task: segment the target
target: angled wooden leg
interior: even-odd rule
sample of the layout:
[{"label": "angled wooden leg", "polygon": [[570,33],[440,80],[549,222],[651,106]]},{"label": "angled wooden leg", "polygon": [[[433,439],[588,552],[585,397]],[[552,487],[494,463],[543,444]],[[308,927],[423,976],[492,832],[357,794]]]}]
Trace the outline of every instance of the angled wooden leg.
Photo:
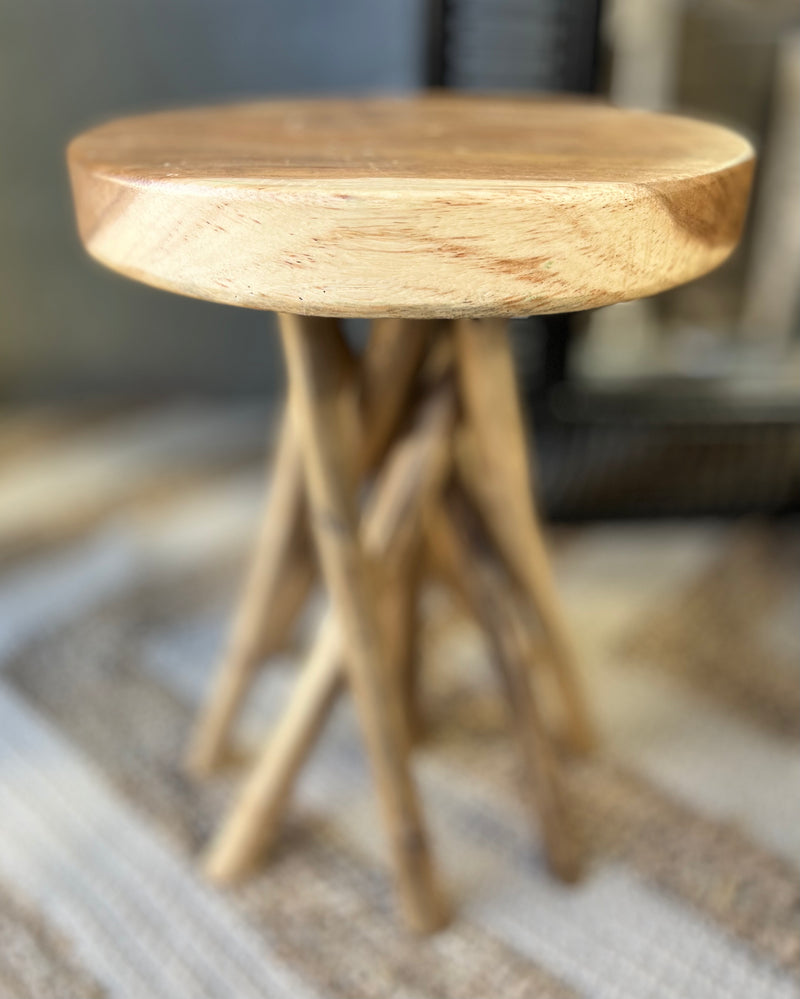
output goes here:
[{"label": "angled wooden leg", "polygon": [[298,437],[292,421],[287,412],[283,418],[270,488],[250,570],[243,589],[227,649],[215,675],[215,679],[193,733],[187,756],[187,768],[196,775],[208,774],[225,759],[229,733],[260,661],[282,646],[308,594],[314,575],[314,566],[307,531],[302,464]]},{"label": "angled wooden leg", "polygon": [[422,738],[424,726],[419,704],[419,676],[418,609],[421,571],[420,563],[421,545],[416,544],[411,556],[404,565],[391,570],[384,566],[381,590],[380,611],[387,644],[390,670],[396,680],[407,742],[412,746]]},{"label": "angled wooden leg", "polygon": [[[193,733],[187,754],[187,770],[198,776],[208,775],[225,760],[231,730],[260,663],[283,645],[306,600],[317,572],[309,545],[301,456],[294,424],[286,412],[282,421],[271,484],[252,563],[238,605],[228,644]],[[374,322],[359,370],[362,420],[365,428],[357,467],[365,471],[374,467],[385,452],[403,416],[415,374],[419,369],[430,335],[430,322],[386,319]],[[352,360],[346,362],[356,372]]]},{"label": "angled wooden leg", "polygon": [[446,494],[445,505],[434,510],[429,520],[429,532],[436,537],[436,546],[441,558],[449,563],[451,573],[465,580],[465,590],[474,615],[487,635],[506,690],[517,737],[529,778],[529,799],[542,833],[547,858],[552,870],[565,881],[574,881],[580,875],[580,858],[566,815],[559,766],[536,699],[531,690],[532,649],[525,611],[501,558],[495,548],[478,513],[462,490],[452,484]]},{"label": "angled wooden leg", "polygon": [[566,713],[567,733],[573,748],[586,751],[594,744],[594,732],[579,682],[574,653],[556,589],[539,519],[531,495],[530,468],[518,393],[505,320],[459,320],[456,325],[458,360],[462,401],[479,452],[480,462],[478,474],[471,477],[470,485],[503,556],[536,607],[548,645]]},{"label": "angled wooden leg", "polygon": [[362,461],[365,469],[374,469],[385,453],[401,421],[407,406],[410,389],[422,363],[433,332],[430,320],[380,319],[373,322],[360,365],[360,403],[364,432]]},{"label": "angled wooden leg", "polygon": [[337,618],[329,613],[323,621],[312,651],[299,675],[287,706],[276,724],[235,802],[208,851],[204,865],[205,873],[215,882],[228,883],[241,877],[253,868],[272,843],[279,827],[295,780],[326,720],[344,678],[341,635]]},{"label": "angled wooden leg", "polygon": [[[325,720],[343,674],[343,641],[336,614],[329,610],[290,699],[289,705],[264,747],[249,778],[207,854],[206,871],[215,880],[226,883],[246,873],[267,850],[278,829],[293,783]],[[362,534],[364,548],[384,565],[391,577],[401,575],[414,560],[421,533],[424,512],[433,502],[450,467],[451,451],[450,435],[455,413],[455,395],[452,383],[443,382],[422,402],[405,437],[396,445],[379,475],[365,511]]]},{"label": "angled wooden leg", "polygon": [[375,602],[374,570],[365,558],[359,537],[351,467],[355,458],[342,447],[342,428],[347,424],[357,425],[357,399],[354,387],[341,377],[336,326],[329,321],[284,315],[279,319],[290,384],[290,406],[300,437],[310,505],[312,528],[333,609],[339,619],[346,650],[346,667],[375,778],[376,787],[390,839],[397,883],[405,915],[412,927],[428,931],[441,923],[442,913],[434,881],[417,795],[409,773],[407,749],[392,680],[388,672]]}]

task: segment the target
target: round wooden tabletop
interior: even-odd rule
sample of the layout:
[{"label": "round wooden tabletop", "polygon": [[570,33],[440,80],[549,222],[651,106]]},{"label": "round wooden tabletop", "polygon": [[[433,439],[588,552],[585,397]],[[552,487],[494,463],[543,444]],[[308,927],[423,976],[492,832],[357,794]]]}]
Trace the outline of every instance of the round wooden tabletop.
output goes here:
[{"label": "round wooden tabletop", "polygon": [[89,251],[109,267],[152,285],[216,302],[309,315],[439,317],[535,314],[585,309],[652,294],[699,276],[725,260],[737,242],[745,214],[754,157],[750,143],[729,129],[688,118],[617,109],[596,101],[425,94],[409,98],[280,100],[150,114],[117,120],[81,134],[69,145],[68,156],[80,234]]}]

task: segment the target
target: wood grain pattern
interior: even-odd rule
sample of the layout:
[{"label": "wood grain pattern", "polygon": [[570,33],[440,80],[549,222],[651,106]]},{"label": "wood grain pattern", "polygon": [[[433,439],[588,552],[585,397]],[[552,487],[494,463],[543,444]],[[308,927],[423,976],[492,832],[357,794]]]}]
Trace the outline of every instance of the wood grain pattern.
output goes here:
[{"label": "wood grain pattern", "polygon": [[166,289],[218,302],[311,315],[438,317],[522,315],[583,309],[648,295],[694,278],[722,262],[734,247],[743,222],[753,164],[751,144],[728,129],[686,118],[616,109],[595,101],[429,95],[406,98],[362,100],[286,100],[152,114],[120,120],[88,131],[70,143],[68,157],[80,233],[90,253],[119,272]]}]

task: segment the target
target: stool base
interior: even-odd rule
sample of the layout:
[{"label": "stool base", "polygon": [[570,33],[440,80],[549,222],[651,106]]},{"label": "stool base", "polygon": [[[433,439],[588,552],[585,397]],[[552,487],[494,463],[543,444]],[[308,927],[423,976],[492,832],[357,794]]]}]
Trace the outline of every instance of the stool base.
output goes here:
[{"label": "stool base", "polygon": [[[409,767],[409,752],[421,726],[416,693],[415,635],[421,554],[459,594],[487,636],[507,696],[526,772],[532,808],[553,871],[568,882],[578,877],[581,861],[565,812],[556,741],[558,728],[575,751],[589,750],[593,737],[531,492],[528,455],[505,320],[376,321],[363,356],[354,358],[335,320],[282,315],[279,323],[289,379],[289,392],[262,529],[224,658],[197,725],[188,754],[188,767],[196,776],[208,773],[225,761],[232,727],[260,664],[283,645],[319,574],[329,593],[330,605],[284,713],[268,739],[208,851],[204,867],[211,878],[224,884],[246,874],[263,856],[278,830],[296,778],[345,680],[354,699],[391,848],[396,884],[406,921],[413,930],[431,931],[443,923],[446,914],[433,873],[421,812]],[[541,706],[554,696],[560,718],[547,717]],[[366,483],[370,487],[362,510],[357,499]]]}]

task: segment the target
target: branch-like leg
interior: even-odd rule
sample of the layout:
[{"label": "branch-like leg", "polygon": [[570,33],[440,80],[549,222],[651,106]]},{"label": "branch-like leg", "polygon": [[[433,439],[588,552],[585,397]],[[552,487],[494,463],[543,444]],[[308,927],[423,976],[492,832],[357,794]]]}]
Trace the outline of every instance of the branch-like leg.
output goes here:
[{"label": "branch-like leg", "polygon": [[429,321],[388,318],[373,321],[368,341],[360,361],[360,406],[364,428],[362,461],[365,471],[376,468],[389,447],[406,410],[411,387],[420,368],[431,340],[433,324]]},{"label": "branch-like leg", "polygon": [[308,594],[314,574],[307,528],[301,455],[296,431],[287,411],[284,416],[274,465],[273,480],[267,499],[251,567],[242,592],[227,649],[193,733],[187,756],[188,769],[199,776],[209,773],[224,760],[231,727],[261,661],[282,646]]},{"label": "branch-like leg", "polygon": [[531,495],[530,468],[523,421],[505,320],[461,320],[456,323],[458,360],[462,401],[479,452],[480,464],[469,484],[504,558],[536,607],[551,654],[551,660],[566,712],[569,739],[575,749],[586,750],[594,743],[593,728],[579,683],[575,657],[556,589],[539,519]]},{"label": "branch-like leg", "polygon": [[[289,706],[266,744],[242,792],[208,853],[206,869],[215,880],[229,881],[245,873],[267,849],[276,834],[294,780],[306,757],[332,703],[343,669],[343,640],[334,611],[329,611],[290,699]],[[423,513],[433,502],[449,469],[451,456],[451,431],[455,413],[455,394],[452,380],[444,379],[431,386],[405,436],[396,444],[379,475],[368,501],[363,523],[362,542],[367,551],[385,567],[389,576],[401,576],[413,562],[419,544]]]},{"label": "branch-like leg", "polygon": [[529,788],[531,805],[542,831],[546,854],[552,870],[565,881],[574,881],[580,874],[580,859],[565,812],[558,763],[536,699],[531,691],[532,647],[524,609],[520,604],[519,597],[477,511],[460,488],[452,484],[446,494],[445,506],[431,514],[428,533],[435,535],[439,557],[449,563],[451,572],[465,581],[465,589],[473,614],[480,623],[489,641],[506,690],[517,737],[530,780]]},{"label": "branch-like leg", "polygon": [[386,634],[390,669],[396,680],[408,745],[416,743],[422,736],[423,726],[418,697],[419,677],[418,608],[420,579],[420,545],[416,544],[408,560],[401,566],[391,568],[384,565],[380,605],[383,627]]},{"label": "branch-like leg", "polygon": [[[194,731],[187,755],[187,768],[198,777],[210,773],[224,761],[230,732],[260,663],[282,647],[304,603],[315,577],[315,566],[310,549],[300,451],[296,431],[287,411],[284,415],[274,464],[273,479],[262,519],[261,531],[239,603],[227,648]],[[360,368],[361,409],[364,431],[357,467],[364,472],[374,467],[382,457],[402,419],[415,374],[419,368],[430,335],[429,322],[386,319],[374,322]]]},{"label": "branch-like leg", "polygon": [[348,427],[358,425],[357,400],[354,386],[342,377],[337,329],[330,321],[282,315],[281,332],[290,383],[290,404],[301,441],[314,536],[333,611],[339,620],[346,651],[345,664],[375,778],[376,787],[390,839],[398,887],[404,910],[411,927],[427,931],[439,925],[442,917],[416,792],[409,773],[407,747],[392,678],[388,671],[375,601],[374,570],[365,558],[359,538],[352,468],[355,457],[346,450]]},{"label": "branch-like leg", "polygon": [[327,718],[343,680],[342,642],[336,617],[329,613],[323,621],[312,652],[300,673],[287,706],[283,712],[208,852],[204,867],[207,875],[215,881],[225,883],[243,876],[269,847],[278,829],[296,778]]},{"label": "branch-like leg", "polygon": [[[284,714],[264,747],[246,785],[208,853],[206,869],[215,880],[229,881],[245,873],[268,847],[277,830],[292,784],[324,721],[336,691],[343,668],[343,641],[335,613],[330,610]],[[455,414],[455,394],[452,380],[445,377],[430,385],[405,436],[397,443],[381,471],[369,499],[363,520],[362,543],[370,554],[384,566],[391,577],[402,576],[413,562],[420,538],[423,513],[433,502],[450,467],[452,426]]]}]

